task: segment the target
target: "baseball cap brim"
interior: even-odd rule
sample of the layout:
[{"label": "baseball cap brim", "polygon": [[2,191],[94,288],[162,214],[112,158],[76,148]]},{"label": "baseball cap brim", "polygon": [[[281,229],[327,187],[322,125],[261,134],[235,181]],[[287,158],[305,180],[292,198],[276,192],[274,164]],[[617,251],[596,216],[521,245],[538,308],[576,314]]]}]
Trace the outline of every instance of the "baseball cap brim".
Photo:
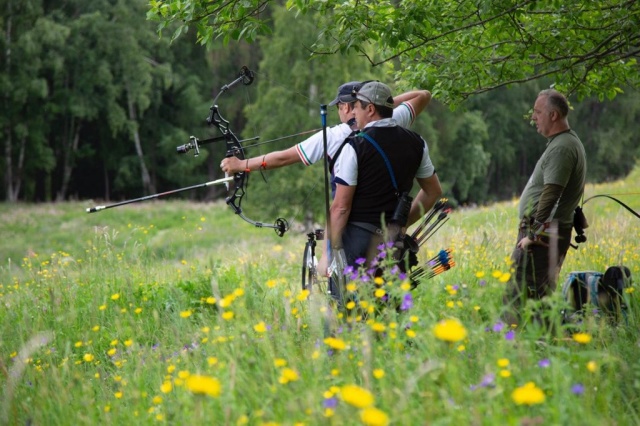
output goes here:
[{"label": "baseball cap brim", "polygon": [[328,104],[328,106],[333,106],[341,102],[344,103],[349,103],[354,101],[355,99],[353,96],[349,95],[340,95]]}]

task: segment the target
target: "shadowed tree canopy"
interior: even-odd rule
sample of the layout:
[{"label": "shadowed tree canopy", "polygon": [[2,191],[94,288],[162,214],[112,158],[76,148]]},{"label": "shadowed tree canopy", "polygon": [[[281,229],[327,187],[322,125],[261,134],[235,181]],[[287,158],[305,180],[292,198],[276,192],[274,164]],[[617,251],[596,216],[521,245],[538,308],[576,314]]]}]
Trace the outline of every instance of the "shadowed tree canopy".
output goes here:
[{"label": "shadowed tree canopy", "polygon": [[[357,52],[367,58],[373,67],[387,62],[395,65],[395,78],[413,87],[430,87],[440,101],[454,106],[473,95],[501,87],[549,76],[555,81],[556,88],[568,94],[574,94],[580,99],[587,96],[612,99],[626,87],[637,87],[640,82],[640,74],[637,60],[640,55],[640,2],[616,0],[593,2],[581,0],[469,0],[447,1],[381,0],[364,2],[357,0],[287,0],[286,5],[291,14],[317,12],[325,19],[317,21],[317,38],[309,48],[312,55]],[[160,20],[160,30],[177,23],[174,39],[194,26],[201,44],[209,44],[216,39],[253,41],[258,35],[270,32],[269,7],[282,2],[271,0],[151,0],[148,18]],[[375,56],[370,55],[372,43],[375,47]]]}]

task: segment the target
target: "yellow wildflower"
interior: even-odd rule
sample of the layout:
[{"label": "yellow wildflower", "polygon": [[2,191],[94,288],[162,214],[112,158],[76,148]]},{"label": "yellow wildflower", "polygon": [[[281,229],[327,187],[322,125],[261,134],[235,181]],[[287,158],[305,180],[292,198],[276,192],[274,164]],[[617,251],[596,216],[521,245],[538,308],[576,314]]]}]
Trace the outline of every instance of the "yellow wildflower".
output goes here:
[{"label": "yellow wildflower", "polygon": [[371,325],[371,329],[376,332],[383,332],[386,330],[386,326],[384,324],[376,322],[375,322]]},{"label": "yellow wildflower", "polygon": [[171,392],[173,388],[172,383],[169,381],[165,381],[161,386],[160,388],[161,392],[166,394],[167,393]]},{"label": "yellow wildflower", "polygon": [[298,373],[294,370],[290,368],[284,368],[281,373],[281,378],[280,376],[279,381],[281,384],[285,384],[291,382],[296,381],[300,378],[299,377]]},{"label": "yellow wildflower", "polygon": [[337,338],[332,337],[328,337],[324,339],[324,343],[333,349],[339,350],[343,350],[347,347],[346,343],[342,340]]},{"label": "yellow wildflower", "polygon": [[212,377],[201,375],[190,375],[186,381],[186,388],[195,394],[207,395],[213,397],[218,397],[221,393],[222,387],[218,379]]},{"label": "yellow wildflower", "polygon": [[467,332],[465,328],[458,320],[454,319],[447,319],[437,323],[434,327],[433,330],[435,337],[441,340],[451,342],[455,342],[459,341],[463,339],[467,336]]},{"label": "yellow wildflower", "polygon": [[592,338],[589,334],[585,333],[577,333],[573,334],[573,340],[579,343],[584,344],[588,344],[592,339]]},{"label": "yellow wildflower", "polygon": [[264,321],[262,321],[255,325],[254,326],[254,330],[259,333],[263,333],[267,331],[267,327]]},{"label": "yellow wildflower", "polygon": [[380,410],[374,407],[366,408],[360,412],[360,418],[363,424],[370,426],[385,426],[389,424],[389,418],[387,414]]},{"label": "yellow wildflower", "polygon": [[340,393],[340,398],[348,404],[358,408],[364,408],[371,407],[374,403],[374,397],[372,393],[366,389],[363,388],[356,385],[346,385],[341,388]]},{"label": "yellow wildflower", "polygon": [[515,403],[519,405],[531,405],[543,403],[545,400],[545,395],[543,391],[539,388],[532,382],[529,382],[524,385],[515,389],[512,393],[512,398]]}]

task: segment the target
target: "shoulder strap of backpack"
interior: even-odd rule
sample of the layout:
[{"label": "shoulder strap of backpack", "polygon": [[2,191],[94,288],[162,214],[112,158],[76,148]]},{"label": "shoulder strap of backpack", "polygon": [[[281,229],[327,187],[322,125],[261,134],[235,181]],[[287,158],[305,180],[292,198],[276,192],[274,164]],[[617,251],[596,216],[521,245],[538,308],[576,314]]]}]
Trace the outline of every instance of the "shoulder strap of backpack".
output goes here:
[{"label": "shoulder strap of backpack", "polygon": [[356,131],[352,131],[342,142],[339,147],[334,154],[333,157],[329,158],[328,161],[329,171],[333,174],[334,167],[336,163],[338,158],[346,144],[350,143],[352,141],[353,137],[357,135],[357,129]]},{"label": "shoulder strap of backpack", "polygon": [[390,162],[388,158],[377,142],[369,135],[361,131],[361,132],[356,135],[364,138],[379,152],[383,159],[387,167],[392,183],[397,195],[399,195],[399,191],[394,172]]}]

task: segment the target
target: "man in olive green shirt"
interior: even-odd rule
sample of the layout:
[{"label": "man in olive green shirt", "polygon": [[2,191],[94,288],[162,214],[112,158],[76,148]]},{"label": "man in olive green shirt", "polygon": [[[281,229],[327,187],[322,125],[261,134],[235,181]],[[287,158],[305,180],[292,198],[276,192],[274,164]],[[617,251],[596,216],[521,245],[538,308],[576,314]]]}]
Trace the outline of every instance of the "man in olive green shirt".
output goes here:
[{"label": "man in olive green shirt", "polygon": [[526,298],[541,299],[555,291],[557,277],[571,242],[574,212],[583,194],[586,174],[586,158],[584,148],[577,134],[569,127],[567,116],[569,111],[568,102],[564,96],[555,90],[547,89],[539,93],[534,106],[532,118],[536,125],[537,131],[548,139],[546,149],[538,161],[532,174],[521,196],[519,208],[520,227],[516,246],[513,252],[512,257],[515,273],[508,285],[504,297],[504,304],[507,309],[505,320],[511,324],[517,324]]}]

